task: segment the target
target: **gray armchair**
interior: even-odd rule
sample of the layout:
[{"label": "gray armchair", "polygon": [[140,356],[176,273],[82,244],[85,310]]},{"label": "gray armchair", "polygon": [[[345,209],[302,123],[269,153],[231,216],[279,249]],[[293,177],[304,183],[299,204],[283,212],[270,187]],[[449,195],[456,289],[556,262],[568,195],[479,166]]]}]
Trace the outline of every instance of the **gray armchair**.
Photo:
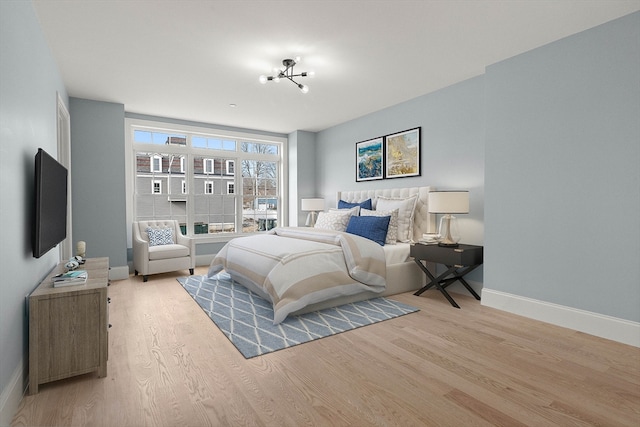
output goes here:
[{"label": "gray armchair", "polygon": [[[133,222],[132,232],[134,275],[142,274],[144,283],[148,281],[148,275],[187,269],[193,276],[195,265],[195,240],[182,235],[178,222],[174,220],[151,220]],[[153,229],[151,239],[148,230]]]}]

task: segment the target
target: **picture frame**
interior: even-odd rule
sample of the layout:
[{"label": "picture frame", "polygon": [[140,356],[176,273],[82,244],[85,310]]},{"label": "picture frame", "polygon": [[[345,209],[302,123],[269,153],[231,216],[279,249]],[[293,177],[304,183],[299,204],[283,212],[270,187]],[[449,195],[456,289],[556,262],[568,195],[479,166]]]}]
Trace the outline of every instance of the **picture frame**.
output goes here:
[{"label": "picture frame", "polygon": [[421,127],[415,128],[388,135],[384,137],[384,164],[385,178],[397,178],[419,176],[421,175],[421,143],[420,139]]},{"label": "picture frame", "polygon": [[384,144],[384,137],[378,137],[372,139],[356,143],[356,182],[384,179],[384,154],[383,150]]}]

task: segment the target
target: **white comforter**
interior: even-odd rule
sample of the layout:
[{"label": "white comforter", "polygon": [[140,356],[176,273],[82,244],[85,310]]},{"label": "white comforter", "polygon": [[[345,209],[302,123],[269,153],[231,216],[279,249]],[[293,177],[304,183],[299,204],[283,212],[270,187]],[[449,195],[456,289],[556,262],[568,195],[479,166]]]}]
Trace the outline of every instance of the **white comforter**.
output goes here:
[{"label": "white comforter", "polygon": [[382,292],[386,285],[386,272],[385,257],[382,246],[368,239],[347,233],[307,228],[290,227],[273,229],[268,233],[233,239],[224,246],[211,263],[208,273],[210,277],[224,269],[232,278],[273,303],[275,325],[282,322],[288,314],[315,303],[342,296],[353,295],[365,291]]}]

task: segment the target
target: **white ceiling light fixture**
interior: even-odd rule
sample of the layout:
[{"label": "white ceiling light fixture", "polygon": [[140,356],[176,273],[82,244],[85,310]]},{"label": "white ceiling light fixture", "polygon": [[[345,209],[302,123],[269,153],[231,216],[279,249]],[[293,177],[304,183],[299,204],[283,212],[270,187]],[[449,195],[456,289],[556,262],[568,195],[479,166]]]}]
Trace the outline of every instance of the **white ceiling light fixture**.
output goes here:
[{"label": "white ceiling light fixture", "polygon": [[297,82],[292,78],[297,77],[313,77],[314,72],[302,72],[298,74],[294,74],[294,66],[300,62],[300,57],[296,57],[295,59],[284,59],[282,62],[284,68],[274,70],[275,76],[269,76],[261,75],[259,78],[260,83],[265,84],[269,81],[279,82],[281,79],[286,78],[292,82],[300,89],[302,93],[308,93],[309,89],[308,85],[301,84]]}]

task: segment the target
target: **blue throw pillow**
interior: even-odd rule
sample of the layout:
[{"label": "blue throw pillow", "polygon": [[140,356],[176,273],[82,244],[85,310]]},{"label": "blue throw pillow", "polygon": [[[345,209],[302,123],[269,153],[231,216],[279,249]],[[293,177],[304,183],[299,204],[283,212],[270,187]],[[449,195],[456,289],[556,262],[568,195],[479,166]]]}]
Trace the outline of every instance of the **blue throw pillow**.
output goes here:
[{"label": "blue throw pillow", "polygon": [[358,206],[365,209],[372,210],[372,200],[370,199],[365,200],[365,201],[357,203],[353,203],[347,202],[343,200],[339,200],[338,205],[338,209],[346,209]]},{"label": "blue throw pillow", "polygon": [[352,216],[350,219],[346,229],[346,232],[364,237],[374,241],[382,246],[384,246],[390,219],[390,216],[382,216],[378,217],[374,216]]}]

